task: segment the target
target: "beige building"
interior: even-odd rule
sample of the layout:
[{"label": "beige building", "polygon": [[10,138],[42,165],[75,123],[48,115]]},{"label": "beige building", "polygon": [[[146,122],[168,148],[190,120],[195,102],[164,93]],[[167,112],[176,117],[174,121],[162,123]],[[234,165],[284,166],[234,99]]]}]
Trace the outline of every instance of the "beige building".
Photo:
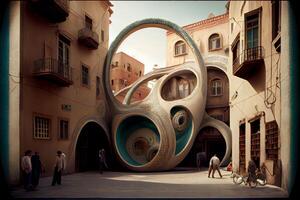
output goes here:
[{"label": "beige building", "polygon": [[[116,97],[121,103],[124,99],[126,94],[126,88],[123,93],[120,91],[133,83],[139,78],[144,75],[144,64],[132,57],[123,52],[119,52],[114,55],[111,66],[111,87],[114,93],[117,94]],[[149,94],[150,90],[147,86],[148,85],[142,85],[135,91],[132,97],[132,102],[144,99],[144,98]]]},{"label": "beige building", "polygon": [[[187,31],[192,38],[196,43],[204,59],[205,64],[207,68],[207,97],[206,112],[211,116],[224,122],[229,125],[230,112],[229,111],[229,88],[231,76],[229,72],[228,57],[229,52],[228,31],[229,13],[227,12],[217,16],[210,14],[207,19],[191,24],[184,26],[183,29]],[[217,129],[210,127],[206,127],[201,130],[197,136],[190,152],[181,165],[186,166],[195,166],[196,164],[195,158],[198,152],[204,152],[205,158],[203,163],[202,161],[203,166],[207,166],[210,158],[216,153],[220,159],[224,158],[226,146],[225,141]],[[167,66],[173,66],[182,64],[189,60],[193,60],[193,54],[184,42],[175,34],[171,32],[167,32]],[[186,87],[182,87],[183,91]]]},{"label": "beige building", "polygon": [[[206,111],[212,116],[222,113],[230,118],[223,121],[228,122],[232,131],[232,158],[234,170],[243,173],[247,171],[248,161],[252,158],[258,167],[264,164],[267,168],[266,173],[268,183],[277,185],[287,189],[290,170],[288,165],[290,158],[290,119],[289,100],[290,96],[289,75],[289,44],[287,39],[289,35],[288,16],[288,3],[277,1],[229,1],[227,5],[228,12],[217,17],[210,14],[209,18],[183,27],[190,35],[198,46],[208,70],[208,94]],[[179,65],[189,60],[193,60],[193,56],[177,35],[167,31],[167,66]],[[212,91],[224,82],[212,84],[212,69],[216,69],[227,76],[229,92],[222,98],[217,98],[210,95]],[[189,155],[197,153],[204,145],[208,153],[217,149],[207,148],[208,144],[201,144],[201,138],[205,133],[200,135]],[[211,109],[212,106],[219,107],[222,101],[224,105],[227,99],[230,109]],[[207,136],[203,141],[211,141]],[[201,132],[211,132],[206,129]]]},{"label": "beige building", "polygon": [[[46,170],[46,175],[52,175],[56,151],[60,150],[66,153],[67,165],[66,173],[96,168],[96,160],[99,148],[106,148],[109,155],[109,137],[108,128],[105,121],[107,112],[105,98],[102,83],[102,73],[104,61],[108,47],[109,28],[112,4],[108,1],[95,1],[91,2],[62,0],[58,1],[39,1],[23,1],[10,3],[10,25],[9,29],[10,41],[11,62],[9,66],[10,72],[13,76],[10,82],[10,88],[14,88],[10,95],[9,157],[9,173],[10,183],[17,183],[20,176],[20,158],[28,148],[34,152],[38,151]],[[101,142],[95,143],[95,139]]]},{"label": "beige building", "polygon": [[290,105],[289,100],[290,96],[289,75],[289,59],[288,55],[289,49],[288,2],[284,1],[229,1],[229,42],[230,46],[229,57],[230,72],[234,75],[231,81],[230,94],[231,98],[230,111],[230,125],[233,135],[233,148],[232,153],[233,167],[236,171],[245,172],[248,166],[248,161],[252,158],[258,167],[264,164],[267,168],[266,173],[268,183],[274,184],[287,189],[288,185],[290,154]]}]

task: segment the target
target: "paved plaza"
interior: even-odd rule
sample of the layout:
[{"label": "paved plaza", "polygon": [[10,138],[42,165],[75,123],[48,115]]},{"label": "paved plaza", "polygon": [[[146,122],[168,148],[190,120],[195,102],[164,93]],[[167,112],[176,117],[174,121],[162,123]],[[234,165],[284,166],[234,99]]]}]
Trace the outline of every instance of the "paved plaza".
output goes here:
[{"label": "paved plaza", "polygon": [[153,198],[157,197],[166,198],[196,198],[223,197],[258,198],[271,197],[282,198],[287,197],[287,193],[280,188],[271,185],[261,186],[254,188],[250,188],[244,185],[235,185],[230,177],[230,172],[222,171],[223,177],[221,180],[216,173],[215,175],[217,178],[213,179],[207,177],[207,171],[186,170],[188,171],[176,171],[143,173],[131,172],[105,172],[102,174],[95,172],[76,173],[69,175],[62,176],[62,185],[58,186],[51,186],[51,181],[52,177],[47,177],[41,178],[37,191],[26,192],[21,186],[13,188],[11,191],[12,196],[18,198],[22,197],[27,198],[70,198],[79,197],[83,198],[92,197],[100,198],[102,197],[106,198],[110,197],[115,198],[135,198],[148,197]]}]

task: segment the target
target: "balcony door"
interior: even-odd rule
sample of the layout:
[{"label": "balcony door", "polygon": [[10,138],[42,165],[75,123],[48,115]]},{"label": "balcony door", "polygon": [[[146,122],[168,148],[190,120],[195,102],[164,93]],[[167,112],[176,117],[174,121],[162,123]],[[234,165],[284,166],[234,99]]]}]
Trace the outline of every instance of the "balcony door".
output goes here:
[{"label": "balcony door", "polygon": [[70,42],[68,39],[61,35],[59,35],[58,55],[58,73],[62,75],[67,78],[69,78],[69,54]]},{"label": "balcony door", "polygon": [[259,53],[258,48],[260,45],[260,34],[261,26],[260,22],[261,14],[261,8],[259,8],[257,9],[245,14],[245,30],[246,34],[245,43],[245,52],[244,57],[245,55],[245,60],[253,60],[257,59],[259,55],[257,54]]}]

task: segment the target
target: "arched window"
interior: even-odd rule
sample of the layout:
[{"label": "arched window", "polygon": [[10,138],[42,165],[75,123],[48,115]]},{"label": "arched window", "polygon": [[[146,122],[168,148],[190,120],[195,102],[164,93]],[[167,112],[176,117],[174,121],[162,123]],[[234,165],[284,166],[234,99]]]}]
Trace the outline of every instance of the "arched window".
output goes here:
[{"label": "arched window", "polygon": [[219,79],[215,79],[211,81],[211,96],[221,96],[223,91],[222,81]]},{"label": "arched window", "polygon": [[186,45],[183,41],[179,41],[175,43],[175,53],[174,55],[176,56],[186,54]]},{"label": "arched window", "polygon": [[209,38],[209,51],[214,50],[221,48],[221,42],[220,35],[218,34],[212,34]]}]

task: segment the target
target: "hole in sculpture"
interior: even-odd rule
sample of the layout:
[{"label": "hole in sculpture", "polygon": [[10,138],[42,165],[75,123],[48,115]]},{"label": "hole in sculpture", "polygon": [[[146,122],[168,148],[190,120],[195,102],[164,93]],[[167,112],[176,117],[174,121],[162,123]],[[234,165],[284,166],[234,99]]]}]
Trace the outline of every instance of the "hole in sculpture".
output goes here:
[{"label": "hole in sculpture", "polygon": [[167,101],[171,101],[175,100],[182,99],[190,95],[193,91],[196,85],[197,81],[196,76],[191,72],[185,72],[185,73],[175,76],[171,78],[163,85],[161,93],[162,98]]},{"label": "hole in sculpture", "polygon": [[152,121],[145,117],[141,116],[131,116],[122,121],[118,127],[117,131],[116,140],[116,144],[120,157],[128,164],[132,166],[140,166],[145,164],[151,161],[155,156],[157,152],[160,141],[159,133],[155,125]]}]

